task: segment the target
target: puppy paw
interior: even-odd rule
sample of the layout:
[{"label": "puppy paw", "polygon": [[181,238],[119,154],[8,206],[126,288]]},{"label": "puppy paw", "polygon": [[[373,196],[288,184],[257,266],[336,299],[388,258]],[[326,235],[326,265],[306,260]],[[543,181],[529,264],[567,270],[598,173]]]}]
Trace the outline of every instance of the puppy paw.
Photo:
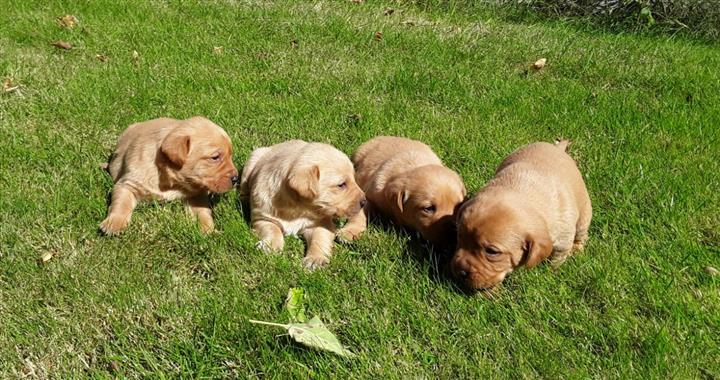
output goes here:
[{"label": "puppy paw", "polygon": [[552,270],[556,270],[563,264],[564,264],[568,257],[572,255],[570,251],[566,251],[564,252],[557,252],[551,257],[550,262]]},{"label": "puppy paw", "polygon": [[342,228],[336,232],[336,237],[340,242],[347,243],[357,240],[361,236],[364,231],[364,228],[360,228],[349,226],[347,226]]},{"label": "puppy paw", "polygon": [[313,270],[318,269],[328,264],[330,260],[328,256],[319,254],[321,255],[309,255],[303,258],[302,263],[303,267],[308,270]]},{"label": "puppy paw", "polygon": [[284,241],[280,240],[261,240],[256,243],[256,247],[261,250],[267,253],[277,252],[282,250],[284,246]]},{"label": "puppy paw", "polygon": [[101,222],[100,227],[104,234],[111,236],[120,234],[128,225],[130,220],[129,217],[125,217],[116,215],[109,215],[105,220]]},{"label": "puppy paw", "polygon": [[572,250],[576,252],[579,252],[584,250],[584,242],[575,242],[572,247]]},{"label": "puppy paw", "polygon": [[202,222],[202,220],[199,224],[200,229],[203,234],[210,234],[214,232],[215,232],[214,225],[214,224],[211,219],[210,223],[206,222]]}]

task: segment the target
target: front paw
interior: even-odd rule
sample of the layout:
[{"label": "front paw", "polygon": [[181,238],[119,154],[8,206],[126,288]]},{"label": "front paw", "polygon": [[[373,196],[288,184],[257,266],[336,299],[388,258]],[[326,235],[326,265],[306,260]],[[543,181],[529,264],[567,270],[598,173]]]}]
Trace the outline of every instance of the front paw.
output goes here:
[{"label": "front paw", "polygon": [[281,251],[284,247],[284,239],[280,238],[281,239],[267,239],[261,240],[256,243],[256,247],[266,253],[269,253]]},{"label": "front paw", "polygon": [[199,224],[200,229],[203,234],[210,234],[214,232],[215,231],[214,227],[214,223],[212,219],[206,220],[200,219]]},{"label": "front paw", "polygon": [[345,226],[336,232],[336,237],[340,242],[347,243],[357,240],[366,229],[353,226]]},{"label": "front paw", "polygon": [[330,260],[329,256],[321,254],[317,254],[313,255],[308,255],[303,258],[302,263],[303,267],[308,270],[313,270],[318,269],[328,264]]},{"label": "front paw", "polygon": [[130,218],[111,214],[105,220],[101,222],[100,227],[104,234],[111,236],[120,234],[129,224]]}]

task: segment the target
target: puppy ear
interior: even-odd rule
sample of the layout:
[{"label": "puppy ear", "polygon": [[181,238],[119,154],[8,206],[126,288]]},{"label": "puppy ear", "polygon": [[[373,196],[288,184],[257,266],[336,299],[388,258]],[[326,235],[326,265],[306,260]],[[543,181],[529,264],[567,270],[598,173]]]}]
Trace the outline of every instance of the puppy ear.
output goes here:
[{"label": "puppy ear", "polygon": [[180,130],[176,129],[166,136],[161,145],[161,150],[170,161],[179,167],[183,166],[187,160],[190,149],[191,140],[189,135]]},{"label": "puppy ear", "polygon": [[302,168],[294,168],[290,174],[288,180],[288,186],[298,193],[302,198],[313,199],[319,194],[319,178],[320,174],[318,165],[314,165],[308,169]]},{"label": "puppy ear", "polygon": [[528,269],[534,266],[551,255],[553,250],[553,245],[547,230],[543,228],[541,233],[528,233],[524,242],[523,249],[525,257],[524,264]]},{"label": "puppy ear", "polygon": [[405,182],[399,179],[388,182],[385,190],[385,194],[387,201],[391,204],[396,204],[397,208],[401,214],[404,210],[404,204],[408,201],[409,197],[409,191],[405,187]]}]

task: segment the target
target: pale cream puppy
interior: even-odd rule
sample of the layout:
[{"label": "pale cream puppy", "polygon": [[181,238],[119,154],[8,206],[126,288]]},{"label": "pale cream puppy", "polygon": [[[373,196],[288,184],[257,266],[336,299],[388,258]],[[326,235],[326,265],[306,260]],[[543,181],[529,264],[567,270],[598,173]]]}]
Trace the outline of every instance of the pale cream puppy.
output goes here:
[{"label": "pale cream puppy", "polygon": [[583,178],[573,159],[565,151],[569,142],[561,141],[555,145],[543,142],[536,143],[520,148],[503,161],[490,181],[477,195],[460,208],[458,222],[458,245],[450,267],[455,275],[467,288],[489,290],[519,266],[532,267],[552,255],[554,267],[562,264],[569,255],[583,248],[592,216],[592,206]]},{"label": "pale cream puppy", "polygon": [[335,221],[360,212],[366,201],[364,194],[355,182],[353,166],[348,157],[330,145],[296,140],[292,140],[275,145],[254,150],[242,172],[240,190],[241,197],[249,200],[252,228],[260,239],[259,246],[267,251],[283,250],[285,235],[302,235],[307,242],[307,252],[302,264],[310,270],[328,264],[336,231]]},{"label": "pale cream puppy", "polygon": [[[393,218],[397,223],[414,228],[426,239],[435,243],[442,243],[452,239],[455,235],[453,214],[466,195],[466,190],[462,180],[457,173],[446,167],[430,147],[419,141],[398,137],[381,136],[372,139],[360,146],[352,157],[356,170],[356,180],[367,196],[370,208]],[[366,226],[366,215],[360,212],[350,220],[342,237],[349,241],[363,232]]]},{"label": "pale cream puppy", "polygon": [[223,129],[204,117],[195,117],[185,120],[161,118],[134,124],[128,127],[121,136],[107,166],[108,171],[115,182],[107,217],[100,225],[100,230],[109,235],[118,234],[126,228],[130,221],[133,210],[139,201],[156,200],[168,201],[178,199],[186,200],[190,212],[197,217],[203,232],[211,232],[214,228],[209,197],[210,193],[221,193],[230,190],[238,181],[238,172],[233,164],[231,140]]}]

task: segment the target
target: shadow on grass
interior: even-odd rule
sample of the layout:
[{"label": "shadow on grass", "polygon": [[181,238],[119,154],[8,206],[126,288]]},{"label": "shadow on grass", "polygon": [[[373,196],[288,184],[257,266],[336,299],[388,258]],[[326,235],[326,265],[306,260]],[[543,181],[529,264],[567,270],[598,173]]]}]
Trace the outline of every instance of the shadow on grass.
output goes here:
[{"label": "shadow on grass", "polygon": [[454,253],[456,242],[454,237],[444,244],[434,244],[423,239],[418,232],[411,228],[398,225],[388,218],[375,212],[370,212],[368,219],[368,224],[372,224],[380,228],[383,232],[400,236],[407,236],[408,238],[406,245],[406,255],[401,255],[401,260],[412,260],[423,265],[427,263],[429,269],[427,275],[432,281],[438,284],[452,289],[457,292],[465,294],[467,293],[453,278],[449,268],[450,261]]}]

